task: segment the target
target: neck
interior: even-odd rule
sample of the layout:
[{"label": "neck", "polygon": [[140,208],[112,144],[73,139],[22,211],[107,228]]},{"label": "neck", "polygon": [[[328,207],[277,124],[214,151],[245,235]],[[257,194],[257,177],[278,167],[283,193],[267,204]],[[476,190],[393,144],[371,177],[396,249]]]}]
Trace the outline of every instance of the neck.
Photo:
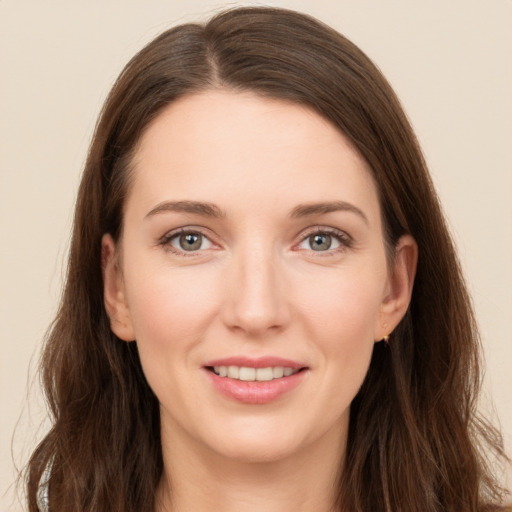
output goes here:
[{"label": "neck", "polygon": [[281,512],[288,509],[297,512],[334,512],[340,473],[346,439],[340,431],[328,433],[296,454],[278,460],[260,461],[256,462],[227,458],[204,447],[198,447],[191,443],[172,443],[168,436],[162,435],[162,442],[164,458],[164,473],[157,492],[156,512],[199,512],[215,510],[226,512]]}]

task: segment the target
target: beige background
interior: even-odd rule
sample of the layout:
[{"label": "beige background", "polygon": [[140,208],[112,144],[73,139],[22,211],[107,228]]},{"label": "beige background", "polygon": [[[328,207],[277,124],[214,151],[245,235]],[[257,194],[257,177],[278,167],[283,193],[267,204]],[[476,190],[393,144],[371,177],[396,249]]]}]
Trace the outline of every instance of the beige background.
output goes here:
[{"label": "beige background", "polygon": [[[100,106],[121,67],[143,44],[173,24],[204,18],[227,3],[204,0],[132,1],[122,0],[0,0],[0,442],[0,510],[23,510],[14,500],[12,484],[15,474],[11,450],[17,463],[21,465],[44,430],[44,407],[33,372],[42,338],[58,303],[69,234],[71,213],[81,168]],[[267,2],[304,11],[323,19],[353,40],[376,61],[397,91],[417,131],[458,244],[482,330],[487,362],[486,395],[492,397],[507,439],[509,454],[512,446],[512,2],[508,0],[397,0],[285,0]]]}]

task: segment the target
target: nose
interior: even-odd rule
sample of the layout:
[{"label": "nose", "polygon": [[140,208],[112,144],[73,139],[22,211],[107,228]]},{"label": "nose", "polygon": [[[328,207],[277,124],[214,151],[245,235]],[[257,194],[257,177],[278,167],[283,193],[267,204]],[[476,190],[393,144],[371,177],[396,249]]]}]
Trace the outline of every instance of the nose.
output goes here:
[{"label": "nose", "polygon": [[290,319],[290,312],[282,268],[278,259],[273,253],[271,248],[249,246],[234,255],[229,270],[229,276],[226,282],[225,298],[222,314],[223,321],[230,330],[242,332],[251,337],[262,337],[272,332],[278,332],[285,328]]}]

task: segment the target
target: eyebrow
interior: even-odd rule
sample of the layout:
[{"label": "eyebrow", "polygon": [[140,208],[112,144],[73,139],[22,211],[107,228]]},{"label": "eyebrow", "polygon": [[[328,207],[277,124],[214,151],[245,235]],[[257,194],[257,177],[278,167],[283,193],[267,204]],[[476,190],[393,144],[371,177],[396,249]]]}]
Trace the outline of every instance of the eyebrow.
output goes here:
[{"label": "eyebrow", "polygon": [[149,212],[145,217],[148,218],[160,213],[171,212],[179,212],[199,215],[216,218],[224,218],[226,215],[219,207],[212,203],[193,201],[165,201],[160,203]]},{"label": "eyebrow", "polygon": [[[213,203],[194,201],[164,201],[153,208],[145,217],[148,218],[161,213],[172,212],[195,214],[215,218],[226,218],[226,213]],[[340,211],[351,212],[357,214],[368,226],[369,220],[362,210],[350,203],[343,201],[332,201],[330,202],[325,202],[301,204],[293,208],[290,213],[290,217],[295,218],[301,218],[309,216],[326,214]]]},{"label": "eyebrow", "polygon": [[343,201],[333,201],[329,202],[310,203],[299,205],[292,209],[290,216],[293,218],[299,218],[309,216],[326,214],[340,211],[351,212],[357,215],[369,226],[369,222],[367,217],[361,209],[350,203]]}]

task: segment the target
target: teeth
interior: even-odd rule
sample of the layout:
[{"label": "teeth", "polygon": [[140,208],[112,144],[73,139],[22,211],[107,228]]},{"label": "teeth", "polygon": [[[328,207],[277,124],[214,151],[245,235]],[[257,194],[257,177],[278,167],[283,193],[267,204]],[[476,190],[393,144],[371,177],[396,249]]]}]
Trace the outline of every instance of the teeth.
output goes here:
[{"label": "teeth", "polygon": [[228,367],[226,366],[214,366],[214,372],[218,375],[222,377],[226,377],[228,373]]},{"label": "teeth", "polygon": [[269,381],[273,379],[273,369],[269,367],[267,368],[260,368],[256,369],[255,374],[255,380],[260,381]]},{"label": "teeth", "polygon": [[216,374],[221,377],[227,377],[244,381],[272,381],[270,380],[291,376],[299,371],[288,367],[276,366],[278,367],[255,368],[249,367],[227,366],[214,366],[213,369]]},{"label": "teeth", "polygon": [[240,368],[236,366],[228,366],[227,371],[227,376],[230,378],[239,379]]},{"label": "teeth", "polygon": [[273,378],[282,378],[284,375],[284,368],[282,367],[274,367],[273,370]]},{"label": "teeth", "polygon": [[256,370],[255,368],[245,367],[240,367],[239,378],[240,380],[245,381],[252,381],[256,380]]}]

